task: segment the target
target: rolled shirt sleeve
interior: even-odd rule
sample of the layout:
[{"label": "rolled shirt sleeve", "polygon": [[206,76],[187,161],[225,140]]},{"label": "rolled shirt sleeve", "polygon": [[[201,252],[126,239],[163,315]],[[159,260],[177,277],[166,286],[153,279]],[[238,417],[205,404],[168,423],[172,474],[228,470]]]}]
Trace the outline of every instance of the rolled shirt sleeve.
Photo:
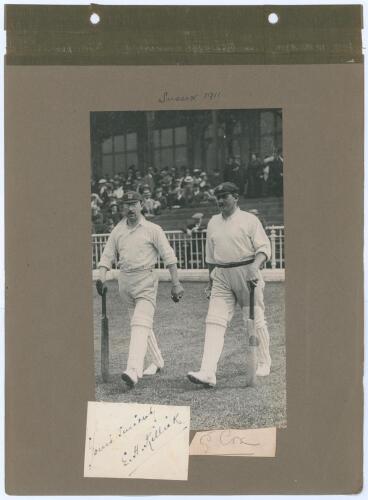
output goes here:
[{"label": "rolled shirt sleeve", "polygon": [[154,244],[162,260],[166,266],[177,264],[177,259],[175,253],[168,240],[164,232],[161,227],[157,226],[154,233]]},{"label": "rolled shirt sleeve", "polygon": [[206,263],[211,264],[216,264],[216,262],[214,256],[214,250],[213,243],[211,235],[211,221],[208,225],[206,239]]},{"label": "rolled shirt sleeve", "polygon": [[256,220],[254,226],[252,237],[252,239],[255,251],[255,255],[261,253],[265,254],[268,261],[271,257],[271,245],[268,237],[259,219],[255,217]]},{"label": "rolled shirt sleeve", "polygon": [[117,256],[116,243],[116,238],[115,231],[113,230],[110,235],[105,246],[100,260],[98,264],[98,268],[103,267],[107,268],[109,270],[111,269],[112,265],[116,260]]}]

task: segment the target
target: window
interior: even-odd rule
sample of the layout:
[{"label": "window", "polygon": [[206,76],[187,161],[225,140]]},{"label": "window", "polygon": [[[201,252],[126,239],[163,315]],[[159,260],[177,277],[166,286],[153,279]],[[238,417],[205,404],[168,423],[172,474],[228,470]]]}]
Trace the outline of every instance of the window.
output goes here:
[{"label": "window", "polygon": [[232,128],[232,133],[231,137],[229,141],[228,154],[233,157],[237,158],[239,161],[241,157],[241,142],[242,126],[240,120],[239,120],[234,123],[234,124]]},{"label": "window", "polygon": [[103,173],[104,176],[112,176],[113,174],[113,159],[112,155],[104,155],[102,159],[102,163]]},{"label": "window", "polygon": [[112,153],[112,139],[111,137],[103,141],[102,146],[102,150],[103,154],[107,154]]},{"label": "window", "polygon": [[177,127],[175,128],[166,128],[154,130],[153,134],[154,156],[154,166],[160,169],[166,166],[172,167],[173,166],[179,166],[187,164],[187,127]]},{"label": "window", "polygon": [[[224,146],[224,125],[218,122],[217,131],[217,153],[216,151],[215,140],[214,142],[215,128],[211,122],[204,131],[204,149],[203,166],[205,171],[210,173],[217,169],[217,168],[223,164]],[[217,161],[216,158],[216,152],[217,154]]]},{"label": "window", "polygon": [[275,111],[265,111],[261,112],[260,117],[260,132],[261,150],[265,156],[272,155],[276,148],[282,148],[282,118],[281,111]]},{"label": "window", "polygon": [[111,176],[121,172],[126,172],[129,166],[133,164],[138,165],[138,149],[137,132],[128,132],[128,133],[107,138],[102,143],[102,165],[103,175],[107,176]]}]

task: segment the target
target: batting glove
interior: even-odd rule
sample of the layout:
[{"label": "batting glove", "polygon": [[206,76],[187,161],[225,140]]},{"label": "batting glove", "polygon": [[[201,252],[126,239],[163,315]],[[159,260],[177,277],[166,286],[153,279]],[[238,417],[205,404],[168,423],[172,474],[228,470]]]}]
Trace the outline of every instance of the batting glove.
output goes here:
[{"label": "batting glove", "polygon": [[176,303],[181,299],[184,293],[184,290],[181,284],[179,283],[173,286],[172,287],[171,292],[171,296],[172,300]]},{"label": "batting glove", "polygon": [[96,282],[96,288],[99,295],[102,296],[106,293],[107,289],[107,285],[104,283],[99,279]]}]

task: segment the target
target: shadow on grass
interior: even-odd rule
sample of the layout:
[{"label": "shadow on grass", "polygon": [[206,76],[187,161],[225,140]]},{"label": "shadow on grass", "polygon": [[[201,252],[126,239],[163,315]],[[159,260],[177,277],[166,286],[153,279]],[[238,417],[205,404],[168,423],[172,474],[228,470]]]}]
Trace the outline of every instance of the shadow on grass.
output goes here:
[{"label": "shadow on grass", "polygon": [[207,388],[191,383],[186,377],[188,371],[199,369],[203,348],[205,319],[208,303],[203,294],[204,283],[185,283],[185,299],[178,305],[173,304],[170,298],[170,284],[160,282],[155,319],[154,330],[165,361],[165,367],[158,375],[144,378],[130,391],[120,377],[126,363],[129,343],[129,325],[119,300],[116,282],[111,282],[109,286],[108,303],[108,311],[110,330],[110,375],[108,384],[102,382],[100,364],[100,301],[96,292],[94,296],[94,335],[96,390],[96,401],[132,402],[154,404],[191,405],[191,426],[192,430],[221,428],[286,427],[286,368],[284,318],[284,283],[267,283],[265,290],[266,311],[271,341],[272,368],[270,376],[260,379],[256,388],[245,387],[246,373],[245,359],[246,351],[245,332],[239,308],[226,334],[224,348],[219,364],[217,376],[217,387]]}]

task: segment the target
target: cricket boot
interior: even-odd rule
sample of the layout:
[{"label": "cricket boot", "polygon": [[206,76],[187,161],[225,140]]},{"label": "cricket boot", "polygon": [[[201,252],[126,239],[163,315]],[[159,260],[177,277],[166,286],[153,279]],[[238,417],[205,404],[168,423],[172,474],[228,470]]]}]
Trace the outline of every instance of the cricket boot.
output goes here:
[{"label": "cricket boot", "polygon": [[200,371],[198,372],[189,372],[187,376],[191,382],[204,385],[208,387],[214,387],[216,384],[216,379],[217,365],[223,349],[226,327],[223,325],[212,323],[206,323],[206,329],[204,349]]},{"label": "cricket boot", "polygon": [[190,372],[187,374],[187,378],[193,383],[202,385],[207,388],[216,386],[216,376],[213,374],[208,374],[201,371],[197,371],[199,372]]},{"label": "cricket boot", "polygon": [[137,372],[133,369],[127,369],[121,376],[122,379],[126,384],[129,389],[131,389],[136,385],[138,381],[138,377]]}]

